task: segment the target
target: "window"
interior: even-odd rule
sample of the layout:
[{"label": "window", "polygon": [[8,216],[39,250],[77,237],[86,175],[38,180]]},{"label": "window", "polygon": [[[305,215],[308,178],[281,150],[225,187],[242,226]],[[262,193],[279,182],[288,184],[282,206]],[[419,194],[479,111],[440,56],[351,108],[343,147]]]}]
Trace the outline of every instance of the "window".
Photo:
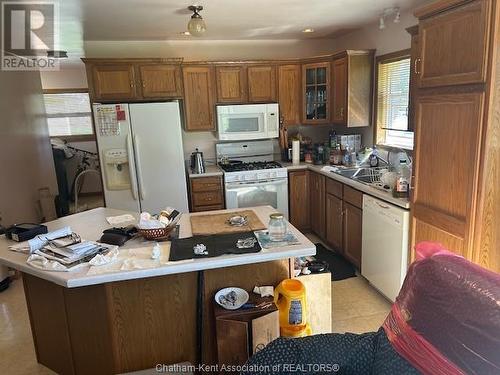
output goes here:
[{"label": "window", "polygon": [[413,133],[409,128],[408,116],[409,112],[410,70],[410,60],[409,51],[402,51],[386,55],[380,56],[377,60],[376,120],[376,143],[379,144],[413,149]]},{"label": "window", "polygon": [[89,96],[87,92],[66,92],[62,93],[45,93],[44,98],[50,137],[60,137],[64,138],[79,137],[86,137],[93,138],[92,116]]}]

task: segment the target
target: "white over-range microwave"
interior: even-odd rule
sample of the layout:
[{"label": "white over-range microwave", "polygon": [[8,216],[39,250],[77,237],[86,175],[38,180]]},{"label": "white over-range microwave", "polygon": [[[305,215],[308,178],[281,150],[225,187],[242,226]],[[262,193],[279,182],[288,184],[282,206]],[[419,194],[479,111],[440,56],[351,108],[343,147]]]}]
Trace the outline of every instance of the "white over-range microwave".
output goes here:
[{"label": "white over-range microwave", "polygon": [[279,131],[279,107],[277,103],[271,103],[269,104],[231,105],[221,105],[217,106],[217,116],[218,140],[249,140],[260,139],[277,138]]}]

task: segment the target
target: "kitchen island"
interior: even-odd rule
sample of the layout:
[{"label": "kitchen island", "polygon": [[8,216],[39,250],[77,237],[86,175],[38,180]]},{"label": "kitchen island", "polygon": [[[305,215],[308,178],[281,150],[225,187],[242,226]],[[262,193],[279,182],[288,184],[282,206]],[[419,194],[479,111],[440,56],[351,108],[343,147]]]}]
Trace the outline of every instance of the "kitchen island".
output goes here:
[{"label": "kitchen island", "polygon": [[[162,259],[167,259],[157,267],[92,273],[87,266],[73,272],[52,272],[33,268],[25,262],[28,255],[11,251],[7,248],[12,242],[0,236],[0,263],[22,272],[26,298],[38,362],[61,374],[100,374],[121,373],[154,367],[158,364],[170,364],[184,362],[212,364],[216,362],[215,325],[213,319],[213,296],[217,290],[229,286],[238,286],[250,291],[256,285],[276,285],[282,280],[291,276],[291,258],[316,254],[315,246],[295,228],[290,225],[290,229],[300,241],[298,245],[267,249],[252,254],[232,255],[176,262],[168,262],[169,245],[162,243]],[[59,219],[47,224],[49,231],[68,225],[85,240],[97,240],[104,230],[111,227],[104,218],[127,213],[119,210],[100,208]],[[132,239],[119,251],[149,251],[154,243],[140,239]],[[191,237],[190,215],[206,214],[184,214],[180,221],[179,238]],[[252,208],[259,219],[266,225],[270,214],[275,210],[271,207]]]}]

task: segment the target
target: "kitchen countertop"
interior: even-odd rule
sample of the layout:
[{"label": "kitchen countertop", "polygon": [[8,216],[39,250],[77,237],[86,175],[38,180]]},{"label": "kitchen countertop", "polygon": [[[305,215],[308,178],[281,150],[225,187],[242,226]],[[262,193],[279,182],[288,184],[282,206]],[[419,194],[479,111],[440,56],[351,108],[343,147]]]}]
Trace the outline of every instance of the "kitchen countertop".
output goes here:
[{"label": "kitchen countertop", "polygon": [[325,176],[340,182],[353,188],[397,206],[406,209],[410,209],[410,201],[405,198],[394,198],[391,193],[385,192],[349,178],[332,172],[324,171],[321,169],[326,165],[315,165],[301,162],[300,164],[294,164],[286,162],[279,162],[290,171],[308,169],[320,173]]},{"label": "kitchen countertop", "polygon": [[223,175],[223,171],[216,165],[210,165],[205,167],[206,172],[202,174],[196,174],[192,172],[190,168],[188,168],[188,176],[190,179],[193,178],[199,178],[208,177],[221,176]]},{"label": "kitchen countertop", "polygon": [[[288,223],[290,231],[299,239],[300,244],[291,246],[267,249],[257,253],[234,255],[225,255],[211,258],[195,259],[173,262],[168,261],[157,267],[88,275],[89,266],[70,272],[58,272],[41,270],[26,264],[27,255],[9,250],[8,246],[16,242],[7,239],[4,235],[0,236],[0,263],[10,267],[69,288],[100,284],[111,282],[190,272],[265,262],[288,258],[315,255],[316,251],[315,245],[298,230]],[[136,213],[106,208],[98,208],[88,211],[64,217],[46,224],[51,231],[68,225],[85,240],[97,240],[101,235],[103,230],[111,227],[104,218],[129,213],[137,217]],[[206,215],[206,213],[195,213],[183,214],[179,222],[180,226],[180,238],[191,237],[192,233],[189,217],[193,215]],[[141,249],[153,247],[153,243],[140,238],[129,240],[121,249]],[[246,209],[252,209],[263,223],[267,224],[269,216],[274,210],[270,205]],[[241,209],[234,209],[210,212],[215,213],[241,211]],[[168,258],[168,253],[164,252],[162,256]],[[169,251],[163,247],[162,250]]]}]

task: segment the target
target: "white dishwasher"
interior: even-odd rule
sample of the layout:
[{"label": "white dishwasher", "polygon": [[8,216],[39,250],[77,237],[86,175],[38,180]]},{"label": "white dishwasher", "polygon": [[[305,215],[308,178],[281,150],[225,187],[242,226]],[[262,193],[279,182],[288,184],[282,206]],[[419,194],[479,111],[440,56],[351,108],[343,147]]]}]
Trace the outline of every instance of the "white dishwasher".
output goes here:
[{"label": "white dishwasher", "polygon": [[362,254],[361,273],[370,283],[390,300],[395,301],[405,277],[407,268],[409,232],[409,211],[368,195],[363,195],[362,243]]}]

